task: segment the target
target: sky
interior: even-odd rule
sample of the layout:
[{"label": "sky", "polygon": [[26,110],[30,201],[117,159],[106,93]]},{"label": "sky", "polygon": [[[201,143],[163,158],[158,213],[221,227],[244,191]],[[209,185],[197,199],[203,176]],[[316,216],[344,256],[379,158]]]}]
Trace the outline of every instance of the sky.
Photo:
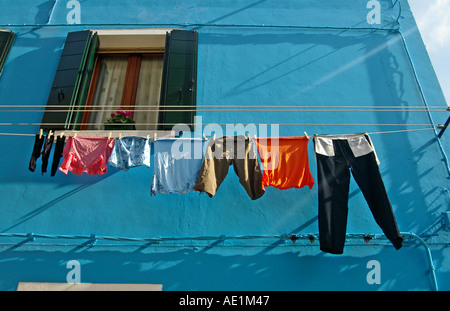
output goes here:
[{"label": "sky", "polygon": [[443,91],[448,105],[450,106],[450,0],[408,0],[409,3],[424,42]]}]

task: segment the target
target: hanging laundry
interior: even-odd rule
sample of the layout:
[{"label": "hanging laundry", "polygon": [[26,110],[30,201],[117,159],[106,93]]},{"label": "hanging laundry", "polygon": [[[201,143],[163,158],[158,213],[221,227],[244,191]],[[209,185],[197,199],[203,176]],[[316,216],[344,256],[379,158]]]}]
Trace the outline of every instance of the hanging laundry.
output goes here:
[{"label": "hanging laundry", "polygon": [[254,138],[262,165],[263,173],[263,183],[264,187],[271,186],[283,190],[293,188],[300,188],[307,186],[311,189],[315,183],[309,168],[308,149],[309,138],[305,137],[279,137],[277,138]]},{"label": "hanging laundry", "polygon": [[166,194],[175,193],[180,194],[184,194],[194,190],[194,187],[202,165],[204,141],[202,139],[180,138],[173,139],[171,138],[162,138],[154,142],[154,174],[152,180],[150,191],[151,196],[155,196],[157,193]]},{"label": "hanging laundry", "polygon": [[48,162],[50,154],[53,144],[54,140],[54,136],[53,134],[49,134],[46,138],[45,140],[43,149],[42,154],[42,167],[41,165],[42,174],[46,173],[47,171]]},{"label": "hanging laundry", "polygon": [[63,153],[64,160],[59,169],[62,172],[67,175],[68,171],[70,171],[75,174],[80,175],[85,172],[90,175],[94,175],[98,174],[101,175],[107,173],[107,162],[111,154],[115,142],[114,138],[100,137],[74,137],[70,136],[64,148]]},{"label": "hanging laundry", "polygon": [[137,137],[131,136],[129,137],[124,137],[120,139],[116,139],[114,147],[108,162],[108,165],[122,170],[127,171],[131,168],[144,165],[150,168],[150,139],[142,137]]},{"label": "hanging laundry", "polygon": [[51,176],[54,177],[59,166],[60,160],[63,155],[63,152],[65,144],[66,137],[64,136],[57,136],[54,150],[53,159],[51,170]]},{"label": "hanging laundry", "polygon": [[379,162],[372,142],[368,134],[351,134],[347,135],[315,135],[313,140],[317,164],[319,210],[318,208],[319,226],[319,235],[320,249],[325,252],[342,255],[345,241],[348,211],[348,198],[350,178],[350,171],[362,192],[377,223],[397,250],[401,248],[403,239],[399,231],[392,207],[387,195],[378,166]]},{"label": "hanging laundry", "polygon": [[34,144],[32,153],[29,164],[29,169],[32,173],[33,172],[35,171],[37,159],[41,156],[41,150],[45,140],[45,136],[38,134],[35,137],[35,142]]},{"label": "hanging laundry", "polygon": [[237,136],[235,137],[221,137],[210,141],[207,148],[204,162],[201,169],[200,175],[194,188],[198,191],[205,192],[211,197],[215,195],[219,187],[226,177],[229,170],[229,166],[233,165],[234,170],[241,184],[244,188],[251,199],[255,200],[261,197],[265,192],[262,183],[262,174],[253,144],[249,138],[244,136]]}]

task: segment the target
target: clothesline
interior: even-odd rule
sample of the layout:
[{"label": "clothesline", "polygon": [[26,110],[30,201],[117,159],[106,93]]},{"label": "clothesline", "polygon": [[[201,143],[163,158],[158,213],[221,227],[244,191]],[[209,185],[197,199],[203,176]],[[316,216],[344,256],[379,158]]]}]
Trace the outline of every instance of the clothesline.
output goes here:
[{"label": "clothesline", "polygon": [[[368,132],[369,135],[382,134],[392,134],[397,133],[412,132],[421,131],[434,130],[434,128],[427,128],[423,129],[418,129],[398,130],[390,131],[372,132]],[[23,136],[34,137],[37,135],[34,133],[0,133],[0,136]],[[79,132],[82,133],[82,131]]]},{"label": "clothesline", "polygon": [[[417,106],[411,106],[409,107],[401,106],[325,106],[317,105],[313,106],[309,105],[305,106],[293,105],[205,105],[194,107],[190,105],[177,105],[175,109],[171,109],[171,111],[183,112],[196,111],[385,111],[389,112],[400,111],[425,111],[429,110],[438,111],[448,111],[449,107],[435,106],[431,107]],[[95,105],[83,107],[76,107],[72,105],[0,105],[0,112],[30,113],[31,112],[68,112],[76,110],[78,112],[115,112],[117,108],[107,108],[101,105]],[[134,112],[154,112],[165,111],[165,108],[174,108],[173,106],[143,105],[127,107]],[[51,108],[46,110],[33,109],[29,110],[16,108]],[[15,108],[13,109],[4,109],[6,108]],[[98,107],[102,109],[94,109]],[[144,108],[151,108],[149,109],[142,109]]]},{"label": "clothesline", "polygon": [[[197,106],[197,108],[266,108],[338,108],[379,109],[401,109],[405,110],[410,109],[422,109],[424,110],[429,109],[448,110],[450,107],[438,106],[427,106],[429,107],[421,106],[375,106],[365,105],[361,106],[353,105],[345,105],[341,106],[337,105],[247,105],[243,104],[241,105],[205,105]],[[78,108],[73,105],[0,105],[0,109],[5,108]],[[169,105],[136,105],[128,108],[138,107],[149,108],[161,107],[163,108],[170,107],[174,107]],[[83,108],[89,109],[98,107],[105,108],[105,105],[90,105]],[[178,105],[175,107],[184,108],[192,108],[192,105]],[[125,107],[121,108],[124,109]]]},{"label": "clothesline", "polygon": [[[201,105],[201,107],[306,107],[310,108],[323,107],[351,108],[363,108],[365,107],[374,108],[424,108],[424,106],[370,106],[341,105],[343,106],[335,105],[247,105],[243,104],[241,105]],[[12,108],[16,107],[21,108],[31,108],[60,107],[64,108],[75,107],[72,105],[0,105],[0,108]],[[138,105],[141,107],[153,107],[157,106],[162,107],[173,107],[169,105]],[[448,107],[438,106],[429,106],[429,108],[442,108],[446,109]],[[104,105],[90,105],[89,107],[104,107]],[[177,107],[191,107],[191,105],[177,105]]]},{"label": "clothesline", "polygon": [[[189,109],[172,109],[168,110],[164,109],[132,109],[133,112],[160,112],[164,111],[177,112],[245,112],[249,111],[256,112],[294,112],[298,111],[315,112],[336,112],[340,111],[345,112],[402,112],[406,111],[411,112],[424,112],[428,110],[425,108],[408,109],[378,108],[362,108],[358,109],[352,108],[332,109],[312,108],[263,108],[257,107],[261,109],[250,109],[246,108],[234,109],[203,109],[199,108]],[[52,110],[0,110],[0,113],[41,113],[45,112],[50,113],[59,113],[75,111],[78,112],[114,112],[115,109],[66,109],[56,109]],[[445,112],[446,108],[440,109],[430,109],[436,112]]]},{"label": "clothesline", "polygon": [[[432,126],[436,127],[439,124],[421,123],[418,124],[396,123],[333,123],[272,123],[273,125],[286,126]],[[65,125],[65,123],[0,123],[0,126],[35,126],[48,127]],[[158,126],[156,125],[164,126],[162,125],[171,126],[180,125],[180,123],[132,123],[133,125],[138,126]],[[218,123],[210,122],[210,124],[221,125],[225,126],[230,124],[249,125],[268,125],[268,123],[239,123],[241,122],[234,123],[230,122],[226,123]],[[75,123],[76,125],[81,126],[89,126],[104,125],[104,123]],[[131,124],[123,123],[125,124],[118,123],[114,123],[114,125],[123,126]],[[183,123],[183,125],[196,125],[196,123]]]}]

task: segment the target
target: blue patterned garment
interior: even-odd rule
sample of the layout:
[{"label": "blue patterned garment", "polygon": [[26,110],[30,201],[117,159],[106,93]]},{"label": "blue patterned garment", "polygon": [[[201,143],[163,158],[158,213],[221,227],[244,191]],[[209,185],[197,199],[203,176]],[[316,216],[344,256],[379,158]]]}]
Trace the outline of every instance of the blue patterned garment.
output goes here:
[{"label": "blue patterned garment", "polygon": [[150,192],[151,196],[155,196],[158,193],[168,194],[173,193],[184,194],[193,191],[203,162],[203,152],[204,142],[202,139],[180,138],[174,139],[158,139],[154,144],[154,173],[151,185]]},{"label": "blue patterned garment", "polygon": [[108,164],[113,167],[127,171],[132,167],[135,167],[144,165],[150,168],[150,140],[146,138],[140,137],[128,136],[130,137],[124,137],[120,139],[116,139],[113,151],[109,159]]}]

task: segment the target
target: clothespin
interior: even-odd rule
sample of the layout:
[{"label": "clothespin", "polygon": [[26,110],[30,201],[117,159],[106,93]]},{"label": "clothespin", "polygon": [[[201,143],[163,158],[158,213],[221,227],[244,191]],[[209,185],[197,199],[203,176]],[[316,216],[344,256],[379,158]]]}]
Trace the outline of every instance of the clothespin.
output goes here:
[{"label": "clothespin", "polygon": [[61,132],[60,135],[61,139],[64,135],[64,132]]},{"label": "clothespin", "polygon": [[43,135],[43,129],[40,129],[40,134],[39,138],[41,139]]},{"label": "clothespin", "polygon": [[48,136],[49,137],[51,137],[53,135],[52,130],[50,130]]},{"label": "clothespin", "polygon": [[309,139],[310,138],[306,132],[306,130],[304,133],[306,138]]},{"label": "clothespin", "polygon": [[216,134],[214,133],[213,139],[215,140],[216,138]]},{"label": "clothespin", "polygon": [[75,132],[74,137],[75,139],[77,137],[78,133],[79,132]]},{"label": "clothespin", "polygon": [[119,133],[119,141],[122,137],[122,133]]},{"label": "clothespin", "polygon": [[150,136],[148,133],[147,137],[147,141],[150,137]]},{"label": "clothespin", "polygon": [[109,132],[109,136],[108,139],[110,139],[112,135],[112,132]]},{"label": "clothespin", "polygon": [[154,142],[156,142],[157,138],[157,133],[154,133]]}]

